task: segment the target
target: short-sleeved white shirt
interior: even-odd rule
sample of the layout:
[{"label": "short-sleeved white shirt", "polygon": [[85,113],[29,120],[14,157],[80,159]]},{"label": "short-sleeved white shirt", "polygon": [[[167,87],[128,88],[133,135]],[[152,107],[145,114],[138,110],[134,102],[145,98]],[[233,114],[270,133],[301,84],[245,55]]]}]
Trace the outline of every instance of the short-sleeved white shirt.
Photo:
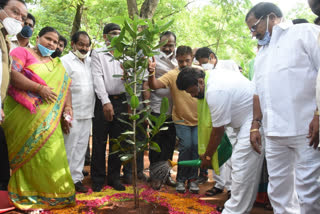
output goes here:
[{"label": "short-sleeved white shirt", "polygon": [[206,96],[207,102],[210,110],[212,121],[212,126],[215,127],[228,126],[233,128],[238,133],[238,137],[245,137],[249,136],[250,132],[250,128],[252,119],[253,101],[254,89],[252,83],[247,79],[239,72],[235,72],[230,70],[221,69],[217,68],[211,72],[207,83]]},{"label": "short-sleeved white shirt", "polygon": [[95,96],[94,92],[93,79],[91,69],[91,60],[88,55],[83,62],[70,51],[69,53],[61,58],[61,60],[68,74],[72,80],[71,87],[72,98],[73,116],[76,119],[89,119],[94,117]]}]

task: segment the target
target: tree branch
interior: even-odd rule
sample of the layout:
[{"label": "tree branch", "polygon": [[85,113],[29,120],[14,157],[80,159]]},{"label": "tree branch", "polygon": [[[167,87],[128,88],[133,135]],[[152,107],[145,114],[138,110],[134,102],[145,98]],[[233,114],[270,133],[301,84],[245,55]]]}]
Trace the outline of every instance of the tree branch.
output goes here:
[{"label": "tree branch", "polygon": [[127,0],[127,4],[129,16],[132,20],[134,16],[134,15],[138,15],[138,10],[136,0]]},{"label": "tree branch", "polygon": [[142,5],[141,8],[140,13],[140,17],[144,19],[150,19],[152,18],[154,14],[156,9],[159,2],[159,0],[145,0]]},{"label": "tree branch", "polygon": [[[162,17],[161,20],[162,20],[177,13],[181,12],[181,10],[177,10],[173,12]],[[185,8],[190,4],[196,1],[195,0],[188,2],[186,5],[185,4],[183,8]]]}]

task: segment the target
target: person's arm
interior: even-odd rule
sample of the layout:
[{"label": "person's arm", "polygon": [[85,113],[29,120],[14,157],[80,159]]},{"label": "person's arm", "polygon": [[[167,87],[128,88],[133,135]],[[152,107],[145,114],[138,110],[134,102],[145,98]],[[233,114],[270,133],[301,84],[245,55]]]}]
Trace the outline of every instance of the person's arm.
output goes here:
[{"label": "person's arm", "polygon": [[157,89],[162,88],[166,88],[165,84],[162,83],[162,82],[155,78],[155,74],[156,62],[154,57],[152,57],[152,61],[149,59],[148,69],[149,75],[148,79],[149,87],[154,90]]},{"label": "person's arm", "polygon": [[212,161],[211,159],[213,155],[217,150],[218,147],[224,135],[225,128],[222,126],[220,127],[213,127],[211,133],[209,142],[207,146],[206,151],[203,155],[200,156],[201,161],[202,160],[201,164],[201,168],[207,168],[211,166],[212,166]]},{"label": "person's arm", "polygon": [[[70,88],[69,87],[67,94],[65,103],[63,111],[63,114],[61,120],[61,125],[62,129],[65,134],[69,134],[70,133],[70,129],[72,126],[71,119],[72,121],[73,117],[72,99],[72,96]],[[69,118],[70,120],[66,119],[67,115],[68,115],[72,118]]]},{"label": "person's arm", "polygon": [[107,121],[112,121],[114,113],[113,106],[110,100],[104,83],[104,79],[103,77],[104,75],[102,65],[100,61],[98,53],[94,50],[93,52],[92,50],[91,63],[92,73],[93,77],[94,89],[97,95],[98,99],[100,99],[101,103],[102,103],[104,115]]},{"label": "person's arm", "polygon": [[224,127],[231,122],[231,113],[232,97],[228,91],[222,90],[211,90],[209,85],[207,91],[207,96],[206,100],[208,104],[210,111],[212,123],[212,128],[210,138],[206,150],[204,154],[200,156],[201,160],[202,160],[201,167],[206,168],[204,167],[212,166],[212,162],[211,158],[216,151],[224,135],[225,128]]},{"label": "person's arm", "polygon": [[45,101],[48,103],[54,103],[57,98],[57,94],[54,92],[53,92],[51,87],[42,85],[33,81],[29,79],[19,72],[14,70],[12,70],[11,73],[11,79],[10,83],[17,88],[22,89],[20,90],[30,91],[36,93],[38,93],[43,99]]},{"label": "person's arm", "polygon": [[[318,46],[318,40],[320,32],[318,26],[312,25],[305,25],[307,26],[300,30],[302,30],[301,36],[302,38],[298,41],[301,41],[304,49],[307,53],[311,61],[311,65],[309,66],[313,66],[316,71],[318,72],[320,68],[320,49],[318,48],[313,48]],[[311,145],[314,149],[318,149],[319,141],[319,113],[318,108],[314,109],[315,112],[313,117],[309,125],[309,132],[307,137],[310,139],[309,144],[310,147]]]},{"label": "person's arm", "polygon": [[260,104],[259,97],[258,95],[254,95],[253,98],[253,119],[250,131],[250,141],[253,148],[257,153],[261,154],[261,137],[259,129],[261,125],[262,118],[262,114]]}]

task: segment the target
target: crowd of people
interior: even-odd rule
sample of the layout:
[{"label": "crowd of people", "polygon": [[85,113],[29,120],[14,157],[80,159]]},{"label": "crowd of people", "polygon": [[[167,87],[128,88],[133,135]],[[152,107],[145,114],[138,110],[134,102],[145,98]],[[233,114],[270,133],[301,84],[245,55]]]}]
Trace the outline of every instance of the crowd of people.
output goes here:
[{"label": "crowd of people", "polygon": [[[153,139],[159,145],[161,152],[149,151],[150,168],[161,161],[172,160],[178,138],[178,161],[201,159],[201,169],[194,167],[179,166],[175,182],[170,174],[165,181],[144,174],[143,152],[138,154],[137,163],[138,179],[150,182],[153,189],[160,189],[164,184],[175,188],[178,193],[199,193],[199,185],[208,180],[208,168],[213,168],[213,178],[217,183],[204,194],[210,197],[228,191],[228,200],[218,210],[225,214],[250,213],[261,185],[268,185],[265,203],[269,201],[275,214],[320,214],[320,170],[319,129],[320,81],[318,73],[320,66],[319,27],[304,20],[287,21],[278,7],[274,3],[262,2],[251,8],[246,15],[245,21],[253,37],[257,39],[258,50],[255,59],[250,62],[249,80],[241,72],[242,68],[232,60],[220,60],[209,47],[193,48],[183,45],[176,48],[177,36],[169,30],[160,34],[159,43],[166,42],[160,49],[160,54],[149,60],[148,75],[143,81],[141,99],[148,100],[153,116],[159,116],[162,98],[167,97],[169,101],[168,118],[168,128]],[[126,190],[125,184],[132,184],[132,163],[122,164],[118,153],[111,152],[115,144],[111,139],[116,138],[128,128],[120,121],[126,121],[129,109],[123,79],[113,76],[125,74],[121,63],[113,58],[113,51],[107,51],[111,39],[121,33],[121,27],[114,23],[105,24],[103,31],[104,47],[91,50],[91,38],[86,31],[78,31],[71,36],[69,53],[61,56],[68,42],[56,29],[47,26],[41,29],[33,46],[30,42],[36,22],[35,17],[29,13],[24,0],[0,0],[0,56],[2,60],[0,66],[1,99],[0,154],[0,190],[7,190],[12,203],[20,210],[46,210],[75,205],[75,192],[88,192],[88,187],[82,184],[85,175],[84,168],[89,139],[92,133],[91,178],[93,191],[100,192],[106,184],[119,191]],[[320,15],[320,1],[308,0],[314,14]],[[143,133],[138,133],[137,138],[144,138]],[[218,163],[224,157],[223,163]]]}]

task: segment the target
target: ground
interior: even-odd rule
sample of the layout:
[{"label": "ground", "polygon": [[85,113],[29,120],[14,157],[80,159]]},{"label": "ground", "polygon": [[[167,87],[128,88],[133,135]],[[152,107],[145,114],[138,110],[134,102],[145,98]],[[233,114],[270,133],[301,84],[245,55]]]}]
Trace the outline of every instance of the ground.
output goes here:
[{"label": "ground", "polygon": [[[63,210],[54,210],[53,213],[115,213],[119,214],[138,213],[142,214],[157,213],[182,213],[184,212],[188,214],[193,213],[218,213],[211,210],[215,210],[213,205],[222,206],[227,199],[227,194],[225,192],[214,197],[206,197],[205,194],[206,190],[212,187],[214,183],[212,179],[212,173],[209,169],[209,180],[207,183],[200,185],[200,190],[199,195],[193,195],[189,193],[183,194],[176,194],[175,189],[164,185],[159,192],[151,189],[150,184],[139,181],[139,186],[141,190],[143,199],[140,202],[140,209],[136,210],[134,208],[134,201],[125,199],[133,196],[128,193],[132,193],[131,187],[127,186],[127,192],[117,192],[108,187],[101,193],[91,193],[90,196],[85,194],[78,194],[77,199],[78,203],[76,207]],[[274,212],[266,210],[261,204],[255,204],[251,214],[271,214]],[[144,158],[145,173],[148,175],[149,173],[148,169],[149,165],[148,157],[148,153],[146,150]],[[84,178],[83,184],[88,187],[91,187],[90,175]],[[175,179],[177,167],[174,167],[171,172],[172,177]],[[187,212],[179,210],[178,206],[186,207]],[[177,160],[178,152],[174,152],[174,160]],[[85,165],[85,170],[90,171],[90,167]],[[82,200],[87,202],[84,205],[78,202]],[[152,202],[152,201],[161,201],[160,205]],[[21,213],[18,211],[12,211],[11,214],[16,213]],[[160,206],[163,205],[168,205],[169,209],[165,206]],[[151,202],[151,203],[146,203],[146,201]],[[100,205],[95,206],[95,203]],[[110,197],[107,195],[113,195]],[[210,211],[204,211],[207,209]]]}]

